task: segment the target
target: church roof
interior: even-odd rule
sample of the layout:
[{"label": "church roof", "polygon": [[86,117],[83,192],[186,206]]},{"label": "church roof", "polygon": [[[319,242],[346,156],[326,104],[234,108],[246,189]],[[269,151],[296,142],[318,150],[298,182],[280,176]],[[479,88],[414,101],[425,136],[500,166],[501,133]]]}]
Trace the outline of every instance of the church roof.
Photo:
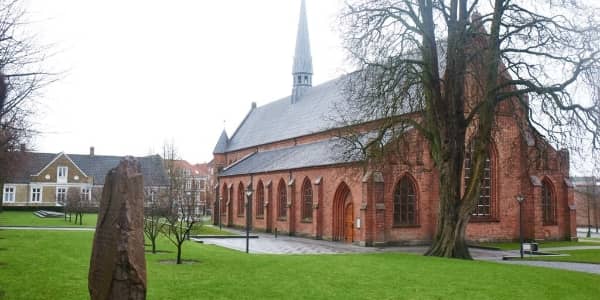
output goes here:
[{"label": "church roof", "polygon": [[240,125],[229,141],[226,150],[228,152],[315,133],[335,127],[336,105],[343,104],[343,87],[345,75],[339,78],[308,89],[300,101],[292,104],[289,96],[251,110],[246,118]]},{"label": "church roof", "polygon": [[226,130],[224,129],[221,134],[217,143],[213,151],[213,154],[222,154],[226,152],[229,139],[227,135]]},{"label": "church roof", "polygon": [[[118,156],[83,155],[77,154],[67,154],[74,164],[82,170],[85,174],[94,178],[94,185],[103,185],[105,177],[110,169],[115,168],[124,157]],[[40,171],[60,154],[52,153],[47,153],[27,152],[22,165],[13,177],[7,180],[7,182],[14,183],[30,183],[30,176],[36,174]],[[141,157],[135,158],[140,162],[145,186],[165,186],[169,184],[169,180],[163,167],[161,157],[157,155]]]},{"label": "church roof", "polygon": [[267,151],[257,152],[252,154],[230,166],[221,173],[220,176],[232,176],[246,174],[269,172],[302,168],[332,165],[351,162],[355,162],[360,160],[358,153],[351,157],[347,157],[342,154],[344,148],[340,139],[330,139],[322,141]]},{"label": "church roof", "polygon": [[296,46],[292,74],[301,73],[306,73],[313,74],[312,58],[311,54],[308,26],[305,0],[302,0],[299,20],[297,36],[296,41]]}]

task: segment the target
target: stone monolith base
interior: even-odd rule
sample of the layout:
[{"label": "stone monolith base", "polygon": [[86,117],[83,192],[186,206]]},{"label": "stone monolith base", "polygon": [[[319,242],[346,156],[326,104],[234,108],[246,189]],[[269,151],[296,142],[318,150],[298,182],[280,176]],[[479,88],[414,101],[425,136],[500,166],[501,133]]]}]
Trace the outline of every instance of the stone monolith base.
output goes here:
[{"label": "stone monolith base", "polygon": [[107,174],[100,204],[91,258],[88,281],[90,296],[92,300],[113,300],[126,299],[131,300],[146,299],[146,266],[144,253],[143,230],[143,201],[144,197],[143,184],[143,178],[139,162],[131,157],[127,157],[120,162],[119,166],[112,170]]}]

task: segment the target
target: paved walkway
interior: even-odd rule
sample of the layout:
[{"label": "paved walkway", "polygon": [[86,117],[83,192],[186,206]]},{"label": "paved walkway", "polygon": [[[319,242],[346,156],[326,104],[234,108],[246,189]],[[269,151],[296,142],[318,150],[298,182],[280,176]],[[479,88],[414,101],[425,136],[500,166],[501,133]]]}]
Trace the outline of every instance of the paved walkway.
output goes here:
[{"label": "paved walkway", "polygon": [[573,271],[589,273],[596,274],[600,275],[600,265],[596,264],[577,263],[561,262],[539,261],[535,261],[507,260],[502,263],[526,265],[542,267],[559,269]]},{"label": "paved walkway", "polygon": [[[252,233],[259,236],[259,239],[249,239],[249,253],[274,254],[328,254],[361,253],[400,252],[408,253],[423,254],[428,248],[421,246],[393,247],[364,247],[342,243],[304,238],[285,236],[278,236],[276,239],[273,234],[257,233]],[[502,251],[471,248],[470,251],[474,259],[511,264],[518,264],[534,266],[555,268],[596,274],[600,274],[600,265],[592,264],[557,262],[530,261],[512,260],[503,260],[503,256],[519,256],[519,250]],[[237,238],[233,239],[203,239],[198,239],[206,244],[212,244],[245,252],[246,240]],[[600,249],[600,246],[583,246],[567,247],[545,248],[541,250],[548,252],[566,250]],[[243,235],[243,232],[227,228],[226,230]]]}]

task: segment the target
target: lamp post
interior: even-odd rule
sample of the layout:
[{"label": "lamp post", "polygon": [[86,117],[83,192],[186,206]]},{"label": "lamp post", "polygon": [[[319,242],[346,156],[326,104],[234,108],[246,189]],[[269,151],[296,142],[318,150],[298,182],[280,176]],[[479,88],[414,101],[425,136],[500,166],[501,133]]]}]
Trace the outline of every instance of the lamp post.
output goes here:
[{"label": "lamp post", "polygon": [[524,202],[525,198],[520,194],[518,195],[517,195],[516,199],[519,205],[519,228],[520,248],[520,256],[522,260],[524,255],[523,246],[523,235],[522,216],[522,203]]},{"label": "lamp post", "polygon": [[249,253],[249,234],[251,223],[251,218],[250,220],[251,212],[251,205],[253,192],[251,184],[247,187],[245,194],[246,196],[246,253]]}]

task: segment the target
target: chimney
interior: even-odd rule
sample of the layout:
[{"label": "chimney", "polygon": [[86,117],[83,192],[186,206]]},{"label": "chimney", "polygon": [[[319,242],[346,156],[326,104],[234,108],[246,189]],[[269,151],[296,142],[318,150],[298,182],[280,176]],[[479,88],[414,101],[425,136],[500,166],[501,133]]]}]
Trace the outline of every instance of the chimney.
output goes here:
[{"label": "chimney", "polygon": [[89,153],[90,157],[93,157],[95,153],[95,149],[92,145],[92,147],[90,147],[90,151]]},{"label": "chimney", "polygon": [[251,105],[251,110],[253,110],[257,108],[257,103],[256,102],[252,102]]}]

